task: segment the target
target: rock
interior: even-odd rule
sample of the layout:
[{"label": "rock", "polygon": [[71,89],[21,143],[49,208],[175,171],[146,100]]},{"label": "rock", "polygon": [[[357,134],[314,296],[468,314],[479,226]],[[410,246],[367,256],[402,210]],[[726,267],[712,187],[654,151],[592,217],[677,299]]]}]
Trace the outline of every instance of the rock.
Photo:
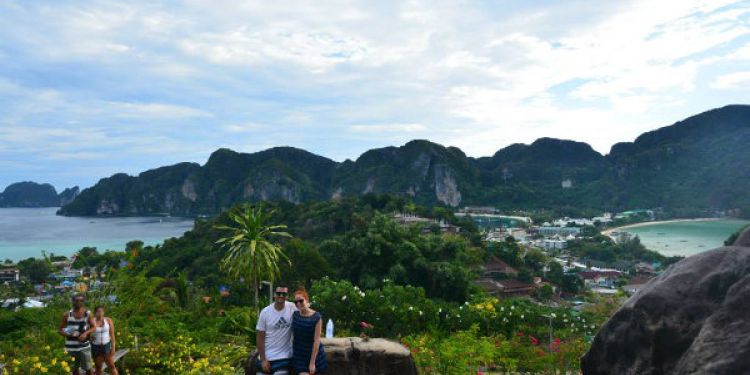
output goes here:
[{"label": "rock", "polygon": [[[417,369],[408,349],[394,341],[379,338],[366,340],[356,337],[321,339],[325,349],[329,366],[325,375],[417,375]],[[255,363],[255,350],[250,355],[245,371],[246,375],[255,375],[254,369]]]},{"label": "rock", "polygon": [[673,265],[634,295],[606,322],[595,338],[591,348],[582,359],[582,371],[584,375],[607,374],[675,374],[750,374],[750,273],[750,229],[746,229],[733,244],[689,257]]}]

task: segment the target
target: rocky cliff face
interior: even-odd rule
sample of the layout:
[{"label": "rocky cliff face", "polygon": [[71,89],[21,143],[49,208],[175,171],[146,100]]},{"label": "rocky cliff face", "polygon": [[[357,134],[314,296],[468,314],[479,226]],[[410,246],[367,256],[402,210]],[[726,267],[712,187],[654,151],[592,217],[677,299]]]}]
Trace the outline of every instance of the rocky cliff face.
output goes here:
[{"label": "rocky cliff face", "polygon": [[750,374],[750,261],[750,229],[746,229],[733,244],[690,257],[675,264],[632,297],[610,318],[597,335],[590,350],[582,359],[582,370],[584,375],[610,374],[669,375],[696,374]]},{"label": "rocky cliff face", "polygon": [[64,189],[58,196],[59,200],[59,206],[63,206],[70,203],[80,194],[80,190],[78,186],[73,187]]}]

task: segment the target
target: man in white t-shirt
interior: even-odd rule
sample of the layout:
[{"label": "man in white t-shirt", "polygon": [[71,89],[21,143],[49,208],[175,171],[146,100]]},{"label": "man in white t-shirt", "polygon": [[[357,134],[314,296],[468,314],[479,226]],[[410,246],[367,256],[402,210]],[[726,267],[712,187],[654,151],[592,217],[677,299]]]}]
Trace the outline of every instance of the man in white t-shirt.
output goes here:
[{"label": "man in white t-shirt", "polygon": [[259,357],[259,368],[255,368],[258,374],[288,375],[292,356],[292,332],[291,328],[293,312],[297,310],[293,303],[287,301],[288,291],[287,287],[277,287],[275,291],[275,302],[262,310],[259,316],[256,328],[256,339]]}]

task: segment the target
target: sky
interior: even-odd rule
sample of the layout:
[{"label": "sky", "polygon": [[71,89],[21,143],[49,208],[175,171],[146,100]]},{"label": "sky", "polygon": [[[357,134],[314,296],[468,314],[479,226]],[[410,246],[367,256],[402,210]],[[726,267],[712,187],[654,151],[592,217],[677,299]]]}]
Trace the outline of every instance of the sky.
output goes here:
[{"label": "sky", "polygon": [[148,169],[184,161],[204,162],[220,146],[249,153],[277,146],[294,146],[336,160],[355,159],[366,150],[422,139],[460,148],[469,156],[487,156],[512,143],[530,143],[543,136],[587,142],[604,155],[614,143],[634,140],[638,135],[715,107],[750,101],[750,0],[672,1],[291,1],[42,1],[6,0],[0,2],[0,189],[13,182],[27,180],[52,183],[59,189],[74,185],[85,187],[116,172],[135,174]]}]

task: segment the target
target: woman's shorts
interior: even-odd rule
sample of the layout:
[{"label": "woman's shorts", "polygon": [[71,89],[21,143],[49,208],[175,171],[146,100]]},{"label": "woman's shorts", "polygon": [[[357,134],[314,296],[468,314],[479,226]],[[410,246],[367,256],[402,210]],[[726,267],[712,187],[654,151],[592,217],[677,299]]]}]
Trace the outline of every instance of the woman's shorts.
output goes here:
[{"label": "woman's shorts", "polygon": [[108,355],[111,351],[111,342],[109,342],[103,345],[98,345],[92,344],[91,347],[91,352],[93,357]]}]

